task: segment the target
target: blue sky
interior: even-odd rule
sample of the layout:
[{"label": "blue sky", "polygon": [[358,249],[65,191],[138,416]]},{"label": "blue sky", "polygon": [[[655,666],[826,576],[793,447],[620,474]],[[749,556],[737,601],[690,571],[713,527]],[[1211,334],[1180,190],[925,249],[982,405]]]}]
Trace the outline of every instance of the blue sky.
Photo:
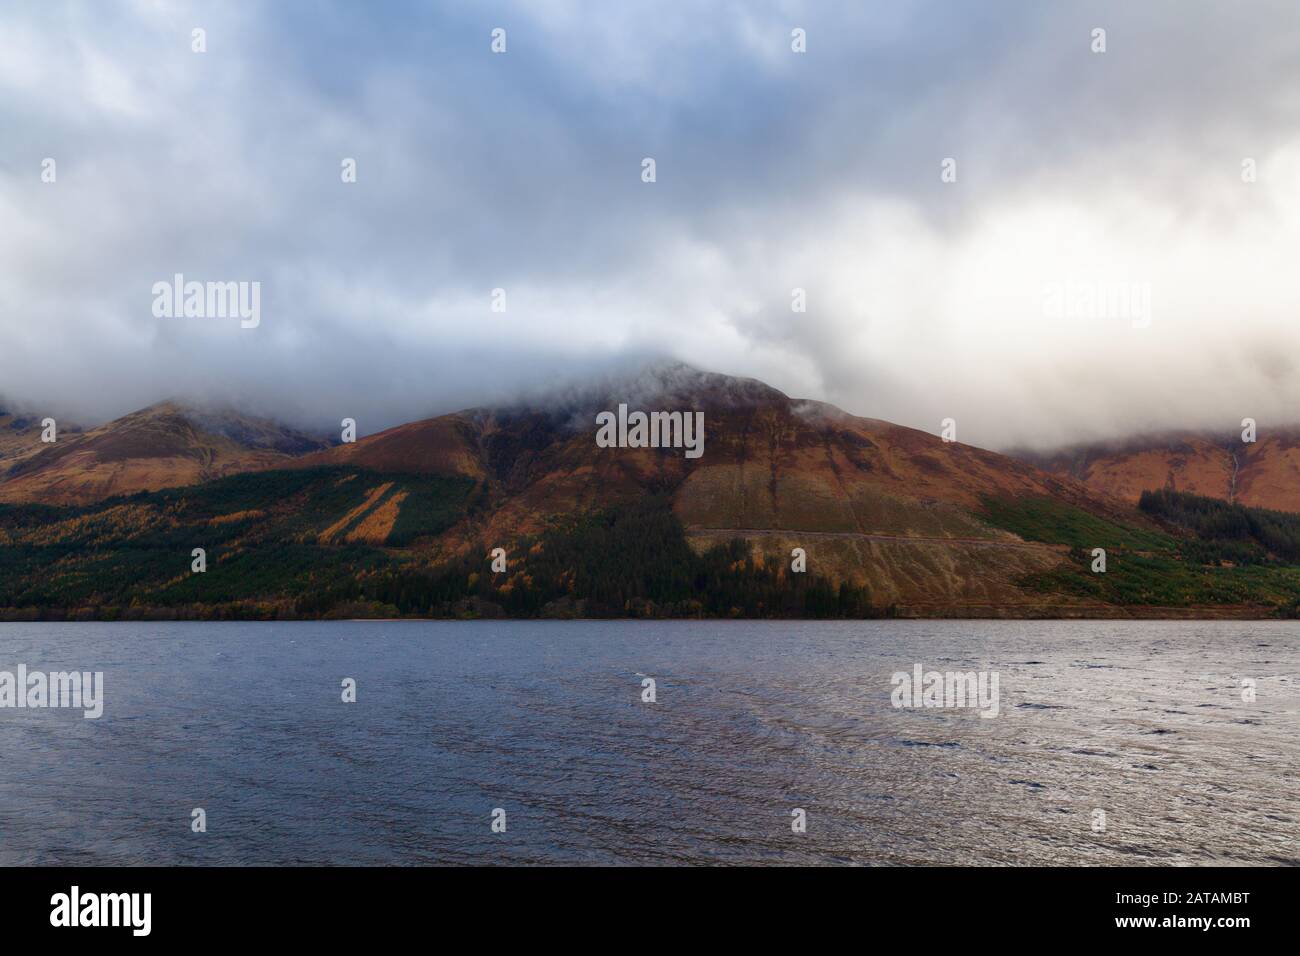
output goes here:
[{"label": "blue sky", "polygon": [[[231,401],[300,423],[324,425],[350,414],[366,432],[412,418],[497,399],[659,353],[713,370],[756,376],[791,393],[937,432],[942,417],[958,417],[961,439],[989,445],[1058,443],[1155,427],[1294,421],[1299,389],[1294,260],[1300,233],[1300,9],[1292,3],[938,3],[626,2],[414,3],[18,3],[0,11],[0,395],[92,422],[174,394]],[[150,286],[178,272],[193,280],[262,282],[262,325],[153,317]],[[1045,288],[1149,292],[1148,324],[1105,315],[1044,313]],[[357,159],[357,183],[340,182],[342,158]],[[940,182],[941,162],[957,159],[957,182]],[[641,182],[642,158],[656,159],[657,182]],[[41,182],[42,159],[57,160],[57,182]],[[793,28],[806,30],[807,53],[790,51]],[[506,289],[506,313],[490,311],[492,289]],[[191,52],[193,28],[206,30],[207,52]],[[506,29],[506,53],[489,49],[495,27]],[[806,290],[807,312],[791,311],[792,289]],[[1091,50],[1096,27],[1106,29],[1106,52]],[[1256,162],[1257,180],[1242,182],[1244,158]]]}]

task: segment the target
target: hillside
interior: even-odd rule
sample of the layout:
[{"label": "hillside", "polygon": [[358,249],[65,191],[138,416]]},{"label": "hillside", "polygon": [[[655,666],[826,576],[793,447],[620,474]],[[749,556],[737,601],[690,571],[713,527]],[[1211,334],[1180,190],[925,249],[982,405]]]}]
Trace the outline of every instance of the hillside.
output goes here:
[{"label": "hillside", "polygon": [[[377,471],[465,478],[481,482],[487,503],[477,521],[455,527],[443,540],[465,546],[476,540],[506,544],[522,535],[535,535],[557,519],[635,501],[648,493],[662,493],[697,553],[742,538],[761,560],[787,566],[792,548],[803,547],[813,568],[833,582],[869,588],[879,603],[980,609],[1043,603],[1040,595],[1027,595],[1014,583],[1020,576],[1059,564],[1063,548],[1023,541],[980,516],[986,499],[1043,496],[1106,516],[1120,509],[1082,487],[1001,455],[881,421],[855,417],[829,405],[790,398],[762,383],[671,365],[654,367],[632,381],[601,384],[547,407],[472,410],[394,429],[299,460],[296,467],[355,466]],[[703,457],[693,461],[677,450],[597,447],[593,438],[595,415],[622,402],[643,409],[707,409]]]},{"label": "hillside", "polygon": [[[0,607],[10,616],[158,614],[166,616],[476,615],[827,616],[1264,616],[1291,613],[1300,597],[1300,573],[1287,554],[1256,550],[1247,564],[1226,559],[1236,552],[1198,544],[1202,526],[1151,512],[1020,460],[788,396],[759,382],[659,364],[631,378],[601,382],[527,405],[463,411],[389,430],[327,449],[246,418],[233,435],[171,406],[159,406],[67,443],[63,458],[32,456],[1,485],[0,540]],[[703,454],[693,459],[681,448],[600,447],[596,416],[622,404],[631,409],[704,412]],[[78,454],[89,457],[88,476],[107,468],[127,496],[90,501],[98,486],[77,474]],[[31,491],[54,477],[66,503],[54,507]],[[1108,550],[1107,573],[1089,571],[1094,547]],[[191,551],[207,551],[207,572],[190,573]],[[28,482],[26,503],[2,495],[15,482]],[[493,571],[490,554],[499,547],[506,554],[506,571]],[[133,484],[113,467],[138,462]],[[802,549],[807,570],[792,571],[793,549]]]},{"label": "hillside", "polygon": [[[47,448],[41,441],[43,416],[32,413],[22,413],[8,410],[0,402],[0,478],[17,463]],[[69,438],[80,434],[84,430],[75,424],[60,422],[56,434]]]},{"label": "hillside", "polygon": [[60,429],[57,443],[41,444],[39,423],[8,441],[13,453],[0,460],[0,503],[88,504],[114,496],[199,483],[239,472],[274,467],[310,451],[325,447],[326,443],[266,420],[227,410],[200,409],[174,402],[160,403],[86,431]]},{"label": "hillside", "polygon": [[1119,442],[1074,446],[1047,453],[1015,452],[1015,456],[1053,474],[1077,480],[1097,492],[1136,504],[1144,490],[1166,489],[1233,501],[1247,506],[1300,513],[1300,428],[1265,429],[1259,431],[1256,443],[1242,443],[1239,432],[1222,435],[1189,432],[1135,437]]}]

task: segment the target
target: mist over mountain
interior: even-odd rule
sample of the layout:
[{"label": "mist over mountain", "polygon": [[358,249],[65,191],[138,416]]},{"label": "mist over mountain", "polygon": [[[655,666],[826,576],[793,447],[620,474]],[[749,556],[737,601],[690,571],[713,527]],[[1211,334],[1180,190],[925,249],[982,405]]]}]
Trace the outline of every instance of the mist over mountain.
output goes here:
[{"label": "mist over mountain", "polygon": [[328,446],[329,440],[304,434],[278,423],[218,407],[199,408],[183,402],[167,400],[87,431],[73,425],[55,429],[55,442],[44,442],[39,421],[0,417],[0,502],[39,502],[45,504],[84,504],[115,496],[197,483],[240,472],[286,464],[291,459]]},{"label": "mist over mountain", "polygon": [[1130,436],[1122,440],[1069,446],[1045,452],[1014,451],[1009,454],[1052,473],[1073,478],[1106,495],[1137,504],[1145,491],[1160,490],[1189,493],[1254,507],[1291,512],[1300,511],[1300,428],[1271,426],[1258,431],[1250,442],[1243,440],[1242,429],[1171,432]]},{"label": "mist over mountain", "polygon": [[[1248,16],[1223,3],[986,4],[700,3],[621,2],[593,17],[574,4],[429,5],[417,3],[288,5],[124,4],[94,11],[74,3],[8,4],[0,14],[0,257],[0,393],[93,427],[174,395],[325,432],[352,416],[364,434],[469,406],[496,406],[657,355],[756,378],[782,391],[934,433],[952,416],[961,439],[986,447],[1048,447],[1234,421],[1289,422],[1300,400],[1293,250],[1300,246],[1300,136],[1294,125],[1298,15],[1289,1],[1259,2]],[[198,282],[260,282],[261,323],[153,315],[151,286],[179,274]],[[1141,316],[1108,309],[1115,294],[1140,293]],[[508,52],[490,52],[493,28],[508,31]],[[206,52],[191,51],[194,26],[206,29]],[[657,181],[642,182],[642,159],[656,159]],[[806,53],[791,51],[793,28],[807,32]],[[341,181],[341,163],[356,160],[356,182]],[[946,158],[956,160],[956,181],[939,178]],[[1106,29],[1106,52],[1093,52],[1095,29]],[[42,181],[44,160],[57,163],[57,180]]]},{"label": "mist over mountain", "polygon": [[[525,616],[775,617],[967,616],[1066,617],[1291,616],[1300,609],[1300,515],[1243,508],[1241,503],[1294,489],[1300,442],[1271,441],[1245,451],[1182,442],[1112,459],[1081,457],[1032,463],[786,394],[759,381],[657,362],[630,373],[560,390],[543,402],[463,409],[338,443],[230,410],[164,402],[48,444],[21,421],[0,462],[0,618],[72,617]],[[702,444],[636,441],[630,428],[613,442],[601,440],[598,416],[614,407],[702,416]],[[1129,483],[1148,491],[1152,461],[1181,469],[1136,507]],[[1240,464],[1226,499],[1212,479],[1225,460]],[[209,565],[187,573],[196,546]],[[1109,574],[1096,574],[1097,553],[1108,554]]]}]

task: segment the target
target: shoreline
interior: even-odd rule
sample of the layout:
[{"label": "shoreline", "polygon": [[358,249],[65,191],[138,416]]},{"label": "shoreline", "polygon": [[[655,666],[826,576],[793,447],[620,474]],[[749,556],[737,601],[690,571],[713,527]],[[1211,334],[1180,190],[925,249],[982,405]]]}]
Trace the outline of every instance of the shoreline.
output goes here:
[{"label": "shoreline", "polygon": [[390,615],[307,616],[292,614],[242,613],[230,609],[210,615],[177,612],[161,608],[85,608],[68,611],[56,609],[0,608],[0,623],[52,623],[185,622],[208,623],[285,622],[360,622],[393,623],[399,622],[550,621],[627,622],[636,621],[693,621],[738,622],[782,621],[803,623],[865,621],[1005,620],[1010,621],[1118,621],[1205,621],[1228,620],[1253,621],[1290,621],[1275,609],[1236,606],[1175,608],[1151,606],[1060,607],[1001,607],[964,605],[947,607],[896,606],[892,613],[868,617],[762,617],[639,615],[613,616],[545,615],[532,616],[486,615],[394,616]]}]

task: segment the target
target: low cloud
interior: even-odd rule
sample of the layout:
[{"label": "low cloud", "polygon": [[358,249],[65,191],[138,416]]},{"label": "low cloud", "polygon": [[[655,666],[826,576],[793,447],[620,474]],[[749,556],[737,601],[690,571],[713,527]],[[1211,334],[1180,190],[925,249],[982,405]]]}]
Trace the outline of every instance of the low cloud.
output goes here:
[{"label": "low cloud", "polygon": [[[659,355],[765,381],[789,393],[935,432],[951,416],[962,440],[995,447],[1062,444],[1154,429],[1297,420],[1294,263],[1300,228],[1300,135],[1293,132],[1300,13],[1292,3],[1257,3],[1247,15],[1216,2],[1066,5],[911,3],[871,12],[854,3],[511,3],[430,9],[426,4],[137,4],[12,5],[0,14],[0,258],[0,395],[93,423],[170,396],[223,401],[317,428],[354,416],[364,432],[464,406],[502,401]],[[262,325],[152,316],[150,287],[179,272],[197,281],[261,281]],[[1053,290],[1150,293],[1144,322],[1078,301],[1063,310],[1047,305]],[[807,30],[807,54],[790,53],[791,28]],[[507,29],[507,53],[490,52],[490,30]],[[943,158],[957,159],[957,182],[939,181]],[[343,158],[357,160],[357,183],[340,181]],[[657,182],[641,182],[643,157],[656,158]],[[206,29],[207,53],[191,52],[193,28]],[[1090,51],[1094,28],[1107,29],[1107,52]],[[40,181],[44,158],[57,160],[57,182]],[[505,312],[492,311],[493,289],[505,289]],[[1243,159],[1255,161],[1256,181],[1242,182]],[[805,290],[806,312],[792,310],[793,289]]]}]

